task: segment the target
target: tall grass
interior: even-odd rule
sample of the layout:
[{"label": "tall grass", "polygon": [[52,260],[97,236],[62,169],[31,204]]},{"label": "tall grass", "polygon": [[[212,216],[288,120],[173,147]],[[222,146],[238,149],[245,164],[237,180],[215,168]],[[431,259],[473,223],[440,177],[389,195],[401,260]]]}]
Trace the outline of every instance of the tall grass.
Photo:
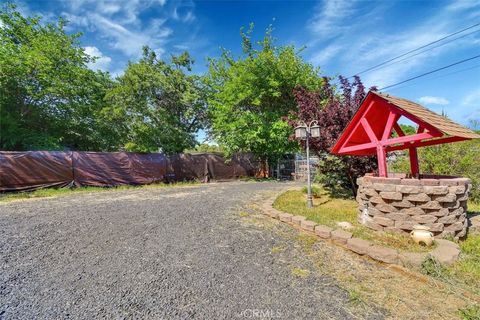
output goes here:
[{"label": "tall grass", "polygon": [[469,235],[465,241],[460,242],[460,246],[462,254],[460,260],[453,265],[453,266],[449,268],[451,273],[457,278],[467,284],[474,286],[480,293],[480,234],[473,235]]}]

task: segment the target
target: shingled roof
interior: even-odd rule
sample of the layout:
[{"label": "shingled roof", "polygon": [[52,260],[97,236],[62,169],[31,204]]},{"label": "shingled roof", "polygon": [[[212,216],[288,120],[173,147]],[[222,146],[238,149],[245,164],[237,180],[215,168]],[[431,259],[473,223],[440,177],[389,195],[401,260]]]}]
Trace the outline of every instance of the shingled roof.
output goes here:
[{"label": "shingled roof", "polygon": [[[367,95],[349,123],[330,152],[334,154],[347,155],[377,155],[378,167],[378,176],[383,177],[388,177],[386,153],[392,151],[408,149],[410,159],[412,176],[419,177],[418,157],[416,148],[478,138],[480,135],[418,104],[408,100],[376,92],[370,91]],[[402,129],[398,122],[401,117],[405,117],[418,125],[416,133],[407,135]]]},{"label": "shingled roof", "polygon": [[447,135],[461,137],[469,139],[480,138],[480,135],[467,128],[456,123],[451,120],[432,111],[416,103],[409,100],[377,92],[370,92],[380,97],[381,97],[397,107],[428,123],[442,132]]},{"label": "shingled roof", "polygon": [[[335,154],[364,155],[371,155],[376,153],[377,144],[384,145],[386,152],[416,147],[480,138],[480,135],[456,123],[451,120],[432,111],[414,102],[404,99],[377,92],[370,91],[367,95],[336,143],[331,152]],[[406,136],[397,122],[401,116],[407,118],[419,126],[417,134]],[[393,129],[401,137],[396,138],[392,136]]]}]

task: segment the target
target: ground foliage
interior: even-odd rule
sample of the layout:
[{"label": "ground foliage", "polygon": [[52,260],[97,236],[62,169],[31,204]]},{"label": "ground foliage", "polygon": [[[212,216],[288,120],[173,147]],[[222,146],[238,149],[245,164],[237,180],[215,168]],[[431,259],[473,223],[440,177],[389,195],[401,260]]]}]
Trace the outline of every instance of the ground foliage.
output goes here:
[{"label": "ground foliage", "polygon": [[330,154],[330,150],[342,133],[365,97],[366,91],[359,77],[355,77],[352,83],[347,79],[340,76],[340,91],[330,84],[330,79],[325,78],[320,90],[314,91],[298,86],[294,92],[298,107],[298,111],[290,113],[289,126],[294,127],[301,121],[308,123],[316,119],[320,127],[320,138],[315,138],[310,141],[310,147],[320,159],[318,166],[318,180],[331,189],[349,189],[356,195],[356,178],[362,176],[366,173],[375,171],[377,167],[376,157],[346,156],[335,156]]},{"label": "ground foliage", "polygon": [[[424,174],[429,174],[456,175],[471,178],[473,187],[470,193],[470,200],[474,202],[480,202],[480,162],[479,158],[480,152],[480,139],[474,139],[468,141],[431,146],[418,149],[420,172]],[[410,168],[409,156],[407,152],[398,152],[390,164],[390,170],[398,172],[409,172]]]},{"label": "ground foliage", "polygon": [[188,148],[193,148],[196,144],[195,135],[198,130],[203,127],[206,117],[206,105],[200,77],[186,73],[191,70],[193,61],[187,52],[171,57],[170,62],[158,58],[154,51],[145,46],[142,58],[137,62],[129,64],[124,74],[118,78],[113,87],[106,95],[106,99],[109,103],[108,112],[114,122],[118,123],[117,130],[118,137],[124,149],[129,151],[150,152],[162,151],[166,153],[179,153]]},{"label": "ground foliage", "polygon": [[0,8],[0,150],[46,150],[131,151],[149,152],[161,150],[167,153],[181,152],[196,145],[195,134],[205,124],[206,104],[203,95],[205,91],[199,77],[190,73],[193,61],[186,52],[177,56],[171,56],[169,60],[159,59],[152,50],[146,47],[142,56],[137,62],[130,62],[123,75],[114,79],[109,73],[91,70],[87,65],[97,59],[86,54],[80,43],[81,33],[68,34],[65,29],[67,22],[61,19],[56,22],[45,23],[40,16],[26,17],[19,12],[13,4],[7,4]]},{"label": "ground foliage", "polygon": [[84,53],[79,41],[80,33],[68,35],[65,31],[66,22],[61,19],[54,23],[41,24],[41,17],[24,17],[11,5],[6,5],[0,12],[0,20],[2,24],[0,31],[0,125],[1,129],[0,148],[9,150],[56,149],[67,147],[87,150],[108,148],[109,124],[101,120],[100,112],[105,105],[103,98],[105,92],[112,84],[109,75],[101,72],[95,72],[87,68],[86,64],[94,60]]},{"label": "ground foliage", "polygon": [[[320,156],[319,179],[328,186],[338,189],[337,195],[347,188],[355,192],[355,178],[376,169],[375,158],[331,156],[328,152],[342,132],[366,93],[359,77],[351,83],[341,76],[339,89],[331,85],[329,79],[320,77],[319,69],[304,61],[299,50],[292,46],[277,46],[270,27],[263,38],[255,43],[252,39],[253,26],[247,31],[241,31],[243,55],[236,57],[224,48],[220,58],[209,60],[209,71],[204,75],[194,75],[191,71],[193,61],[187,51],[177,56],[159,57],[147,46],[139,60],[130,62],[122,75],[115,78],[107,72],[94,71],[88,67],[96,58],[86,54],[80,43],[81,33],[70,34],[66,32],[67,21],[46,22],[39,16],[27,17],[19,12],[14,5],[7,4],[0,7],[0,150],[60,150],[166,152],[174,153],[186,150],[218,151],[207,146],[196,146],[195,134],[202,129],[221,145],[218,149],[229,155],[239,151],[251,152],[266,161],[274,162],[285,153],[299,151],[298,143],[291,138],[292,129],[299,121],[319,120],[322,131],[321,138],[312,141],[312,149]],[[468,176],[474,183],[472,199],[480,201],[478,141],[471,141],[419,149],[421,172]],[[408,159],[401,154],[394,156],[392,168],[404,171],[408,171]]]},{"label": "ground foliage", "polygon": [[243,54],[239,57],[235,57],[229,51],[224,49],[220,58],[209,60],[209,71],[204,79],[209,89],[208,105],[211,124],[211,134],[228,155],[238,152],[250,152],[263,160],[272,162],[286,153],[298,150],[298,144],[288,139],[291,129],[283,118],[290,112],[296,109],[296,103],[293,90],[297,85],[313,90],[317,90],[323,81],[319,76],[319,70],[303,60],[296,49],[292,46],[276,46],[272,33],[272,27],[268,28],[264,37],[255,44],[252,39],[253,24],[247,32],[241,31]]}]

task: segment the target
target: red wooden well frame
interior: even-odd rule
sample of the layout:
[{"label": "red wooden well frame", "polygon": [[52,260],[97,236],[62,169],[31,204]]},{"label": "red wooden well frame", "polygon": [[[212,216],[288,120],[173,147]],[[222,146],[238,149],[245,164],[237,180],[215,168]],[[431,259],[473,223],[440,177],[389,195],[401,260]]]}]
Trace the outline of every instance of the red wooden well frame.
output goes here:
[{"label": "red wooden well frame", "polygon": [[[480,136],[472,131],[411,101],[376,92],[370,91],[332,149],[332,154],[345,155],[377,155],[378,165],[378,176],[383,177],[388,177],[386,154],[391,151],[409,149],[411,176],[419,178],[419,168],[417,148],[420,147],[472,139]],[[418,128],[416,134],[406,135],[397,122],[402,116],[417,124]],[[397,133],[398,137],[392,137],[393,130]]]}]

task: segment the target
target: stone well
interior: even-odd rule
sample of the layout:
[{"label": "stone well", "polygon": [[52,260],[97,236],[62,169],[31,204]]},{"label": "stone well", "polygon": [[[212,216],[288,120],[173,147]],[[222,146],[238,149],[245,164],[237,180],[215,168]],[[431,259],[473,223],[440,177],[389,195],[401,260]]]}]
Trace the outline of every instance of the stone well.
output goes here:
[{"label": "stone well", "polygon": [[419,179],[408,178],[404,175],[397,174],[391,178],[391,173],[389,178],[370,176],[365,176],[357,180],[358,186],[357,202],[359,203],[359,222],[375,230],[398,232],[408,234],[416,224],[428,226],[433,234],[437,237],[451,236],[457,239],[466,236],[468,222],[466,217],[468,194],[472,187],[471,179],[447,176],[428,176],[424,175]]}]

